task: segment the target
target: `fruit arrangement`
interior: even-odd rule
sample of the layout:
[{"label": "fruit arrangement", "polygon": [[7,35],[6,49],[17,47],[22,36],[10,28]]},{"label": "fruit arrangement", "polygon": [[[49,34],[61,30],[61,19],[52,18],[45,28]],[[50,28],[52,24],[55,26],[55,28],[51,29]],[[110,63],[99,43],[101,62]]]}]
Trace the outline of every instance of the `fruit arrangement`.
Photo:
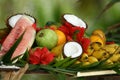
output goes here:
[{"label": "fruit arrangement", "polygon": [[75,73],[81,71],[92,70],[113,69],[119,69],[120,59],[120,46],[112,41],[108,42],[106,38],[105,33],[101,30],[100,29],[94,30],[90,36],[86,36],[85,33],[88,26],[87,25],[83,20],[76,16],[72,14],[64,14],[62,17],[62,22],[59,26],[51,22],[49,22],[44,26],[46,27],[39,27],[36,25],[37,23],[35,18],[26,14],[17,14],[12,16],[7,19],[7,28],[3,29],[0,30],[0,41],[1,45],[0,50],[0,56],[2,64],[9,65],[13,64],[11,65],[24,66],[25,64],[29,64],[30,66],[27,70],[43,69],[48,71],[52,71],[65,73],[70,74]]}]

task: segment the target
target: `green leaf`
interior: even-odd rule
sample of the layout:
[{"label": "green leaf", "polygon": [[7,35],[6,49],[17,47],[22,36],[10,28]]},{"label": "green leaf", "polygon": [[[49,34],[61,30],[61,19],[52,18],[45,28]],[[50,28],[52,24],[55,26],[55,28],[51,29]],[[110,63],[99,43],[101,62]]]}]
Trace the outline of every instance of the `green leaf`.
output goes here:
[{"label": "green leaf", "polygon": [[40,67],[40,65],[37,65],[29,64],[29,69],[27,70],[31,70],[29,71],[34,70],[41,68]]},{"label": "green leaf", "polygon": [[79,71],[92,70],[96,69],[96,66],[98,66],[100,62],[94,62],[96,63],[92,63],[88,65],[80,65],[80,66],[76,68],[76,72],[78,70]]},{"label": "green leaf", "polygon": [[118,68],[113,68],[114,71],[118,74],[120,74],[120,69]]},{"label": "green leaf", "polygon": [[59,72],[60,73],[64,73],[70,75],[75,75],[76,73],[76,71],[69,70],[62,68],[55,68],[51,66],[47,65],[40,65],[40,68],[43,69],[50,71]]},{"label": "green leaf", "polygon": [[100,67],[98,68],[103,70],[104,68],[104,70],[107,69],[112,69],[118,65],[118,63],[113,63],[115,64],[106,64],[100,65]]},{"label": "green leaf", "polygon": [[28,61],[29,55],[29,53],[28,49],[27,49],[24,54],[22,58],[20,60],[24,61]]},{"label": "green leaf", "polygon": [[70,59],[70,57],[68,57],[64,59],[57,62],[52,66],[57,67],[59,67],[64,64],[64,63],[69,61]]},{"label": "green leaf", "polygon": [[109,9],[116,3],[120,1],[120,0],[111,0],[104,8],[97,17],[98,20],[103,14],[104,13]]},{"label": "green leaf", "polygon": [[11,62],[11,57],[13,53],[22,39],[24,34],[24,32],[18,39],[15,43],[10,49],[3,57],[2,60],[4,64],[11,64],[12,60]]},{"label": "green leaf", "polygon": [[76,62],[77,58],[70,60],[69,61],[64,63],[61,67],[62,68],[66,68],[70,66],[74,63]]},{"label": "green leaf", "polygon": [[83,63],[82,62],[77,64],[72,65],[67,69],[70,69],[75,70],[81,66],[82,66]]}]

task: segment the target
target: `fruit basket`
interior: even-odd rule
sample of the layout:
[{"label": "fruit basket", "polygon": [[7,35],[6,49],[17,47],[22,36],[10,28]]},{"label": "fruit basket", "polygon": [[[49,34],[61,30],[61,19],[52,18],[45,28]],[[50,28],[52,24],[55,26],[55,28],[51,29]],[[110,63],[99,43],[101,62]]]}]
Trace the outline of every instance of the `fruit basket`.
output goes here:
[{"label": "fruit basket", "polygon": [[[87,23],[78,17],[72,14],[64,14],[61,21],[63,22],[58,25],[52,22],[47,22],[45,26],[43,27],[39,27],[38,28],[37,23],[35,18],[26,14],[17,14],[10,16],[7,20],[7,28],[3,29],[0,30],[0,44],[1,42],[0,49],[0,71],[3,72],[11,72],[7,75],[11,76],[12,74],[12,80],[18,80],[26,73],[49,73],[53,74],[56,78],[56,79],[60,80],[59,77],[64,75],[65,76],[67,75],[75,77],[95,76],[100,75],[119,74],[120,72],[119,68],[120,66],[120,48],[119,44],[118,44],[113,41],[108,41],[103,31],[99,29],[94,30],[90,36],[86,35],[86,30],[88,27]],[[6,74],[2,74],[5,78]],[[11,80],[10,78],[8,79],[3,79],[6,80]]]}]

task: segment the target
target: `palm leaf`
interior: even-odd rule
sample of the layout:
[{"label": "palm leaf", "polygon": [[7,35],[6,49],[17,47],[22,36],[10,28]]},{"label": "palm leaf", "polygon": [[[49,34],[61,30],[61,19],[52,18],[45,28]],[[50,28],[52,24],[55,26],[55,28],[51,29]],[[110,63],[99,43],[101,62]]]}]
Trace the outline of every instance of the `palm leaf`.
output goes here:
[{"label": "palm leaf", "polygon": [[118,68],[113,68],[114,71],[118,74],[120,74],[120,69]]},{"label": "palm leaf", "polygon": [[69,75],[74,75],[78,72],[76,71],[69,70],[62,68],[55,68],[49,65],[41,65],[39,66],[40,68],[41,69],[49,71],[53,71],[59,73],[61,73]]},{"label": "palm leaf", "polygon": [[116,3],[120,1],[120,0],[111,0],[103,9],[97,17],[98,20],[103,14],[104,13]]},{"label": "palm leaf", "polygon": [[120,30],[120,23],[116,23],[118,24],[115,24],[111,26],[109,26],[106,33],[107,41],[113,41],[118,44],[120,44],[120,36],[119,38]]},{"label": "palm leaf", "polygon": [[56,62],[53,66],[54,67],[59,67],[64,64],[64,63],[69,61],[69,60],[72,58],[68,57],[64,59]]}]

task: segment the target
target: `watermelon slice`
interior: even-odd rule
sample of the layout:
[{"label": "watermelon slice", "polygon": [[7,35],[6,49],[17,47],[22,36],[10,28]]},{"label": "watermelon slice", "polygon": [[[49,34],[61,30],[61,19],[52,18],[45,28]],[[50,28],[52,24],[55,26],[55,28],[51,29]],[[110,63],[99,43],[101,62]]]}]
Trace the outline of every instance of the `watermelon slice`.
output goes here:
[{"label": "watermelon slice", "polygon": [[[18,49],[15,50],[15,53],[13,54],[15,54],[12,58],[16,57],[14,56],[18,54],[19,56],[19,54],[23,54],[24,52],[25,51],[21,49],[23,49],[27,50],[25,49],[29,47],[27,46],[32,46],[24,42],[23,41],[25,38],[25,34],[28,41],[29,43],[30,41],[32,45],[32,43],[35,35],[35,31],[33,27],[31,26],[34,24],[34,20],[33,22],[30,17],[27,16],[29,15],[21,15],[21,16],[15,15],[19,17],[14,18],[16,17],[15,16],[14,14],[13,18],[8,19],[10,20],[10,26],[12,23],[11,21],[13,21],[14,27],[13,28],[4,41],[1,47],[0,53],[0,57],[1,57],[6,54],[16,41],[25,31],[24,37],[22,41],[22,43],[19,44],[21,45],[29,45],[24,47],[27,47],[25,48],[20,48],[18,45],[19,48],[19,52]],[[28,34],[31,34],[31,36],[26,35]],[[16,54],[16,50],[18,51]],[[20,46],[22,47],[24,46]]]},{"label": "watermelon slice", "polygon": [[31,47],[34,41],[36,33],[35,29],[32,27],[27,27],[25,32],[21,41],[15,50],[11,58],[12,59],[13,59],[18,56],[22,55],[24,52],[25,54],[25,52],[28,48],[28,51]]}]

